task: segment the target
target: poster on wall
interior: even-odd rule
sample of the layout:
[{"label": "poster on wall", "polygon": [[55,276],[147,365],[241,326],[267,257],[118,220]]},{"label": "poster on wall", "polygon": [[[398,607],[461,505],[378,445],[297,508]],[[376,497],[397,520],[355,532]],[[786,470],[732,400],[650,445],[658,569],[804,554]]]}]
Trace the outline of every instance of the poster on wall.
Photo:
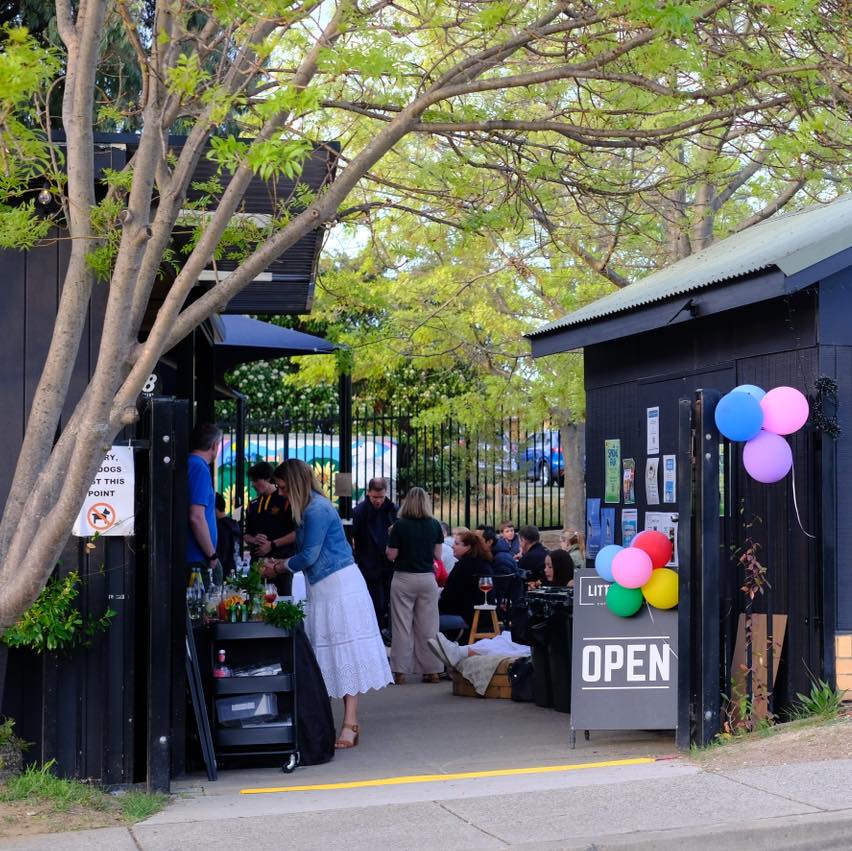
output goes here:
[{"label": "poster on wall", "polygon": [[604,502],[609,503],[618,503],[620,499],[621,487],[620,488],[621,452],[620,439],[605,440],[605,493]]},{"label": "poster on wall", "polygon": [[635,462],[633,458],[626,458],[622,460],[623,474],[623,500],[625,504],[630,505],[635,504]]},{"label": "poster on wall", "polygon": [[607,546],[615,543],[615,530],[616,520],[614,508],[603,508],[601,511],[601,546]]},{"label": "poster on wall", "polygon": [[586,500],[586,558],[594,560],[601,547],[601,537],[600,498],[590,498]]},{"label": "poster on wall", "polygon": [[659,441],[659,420],[660,410],[659,406],[655,406],[647,408],[647,455],[655,455],[659,453],[660,444]]},{"label": "poster on wall", "polygon": [[658,474],[659,458],[648,458],[646,464],[645,486],[646,502],[649,505],[655,505],[659,504]]},{"label": "poster on wall", "polygon": [[676,503],[676,455],[663,455],[663,503]]},{"label": "poster on wall", "polygon": [[667,512],[645,512],[644,531],[651,530],[659,531],[667,535],[672,544],[673,550],[672,560],[665,566],[677,568],[678,562],[677,515]]},{"label": "poster on wall", "polygon": [[77,537],[101,536],[134,536],[135,506],[135,471],[132,447],[113,445],[105,456],[88,491],[71,533]]},{"label": "poster on wall", "polygon": [[625,547],[629,546],[634,537],[638,534],[638,509],[623,509],[622,513],[621,524],[622,540],[621,545]]}]

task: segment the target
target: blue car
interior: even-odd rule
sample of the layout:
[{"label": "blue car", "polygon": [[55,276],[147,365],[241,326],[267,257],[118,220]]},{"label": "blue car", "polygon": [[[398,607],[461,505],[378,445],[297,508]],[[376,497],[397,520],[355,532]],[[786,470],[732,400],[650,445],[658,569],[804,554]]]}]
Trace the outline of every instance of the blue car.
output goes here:
[{"label": "blue car", "polygon": [[528,480],[536,481],[545,486],[549,486],[556,482],[561,486],[564,481],[564,458],[560,438],[560,432],[556,430],[547,430],[529,435],[522,449],[521,462],[526,472]]}]

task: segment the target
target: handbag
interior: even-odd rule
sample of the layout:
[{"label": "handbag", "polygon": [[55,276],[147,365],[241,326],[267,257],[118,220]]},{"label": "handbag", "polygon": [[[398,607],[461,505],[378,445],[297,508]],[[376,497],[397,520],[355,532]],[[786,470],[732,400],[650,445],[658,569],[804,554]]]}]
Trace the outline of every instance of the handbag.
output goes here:
[{"label": "handbag", "polygon": [[533,665],[531,657],[520,657],[510,664],[507,672],[510,680],[511,690],[511,700],[519,702],[532,702],[534,698],[533,687]]}]

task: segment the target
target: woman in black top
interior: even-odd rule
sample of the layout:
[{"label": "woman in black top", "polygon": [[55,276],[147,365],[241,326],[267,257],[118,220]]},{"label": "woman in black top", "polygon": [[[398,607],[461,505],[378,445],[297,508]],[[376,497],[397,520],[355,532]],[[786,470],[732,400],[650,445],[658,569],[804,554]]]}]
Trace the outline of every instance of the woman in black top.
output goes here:
[{"label": "woman in black top", "polygon": [[[461,532],[454,536],[453,551],[457,561],[449,575],[439,601],[440,614],[452,614],[461,616],[469,625],[472,621],[474,606],[484,603],[483,593],[478,586],[479,578],[483,576],[494,576],[490,553],[479,536],[472,532]],[[493,604],[493,590],[488,597],[488,602]]]},{"label": "woman in black top", "polygon": [[438,632],[439,623],[438,602],[438,587],[434,572],[434,559],[440,558],[443,535],[439,522],[432,516],[431,501],[422,488],[414,487],[409,490],[399,510],[397,519],[390,531],[386,553],[389,560],[394,563],[394,574],[391,585],[390,608],[392,639],[390,661],[396,684],[402,684],[406,673],[421,674],[424,682],[438,683],[438,673],[444,668],[430,650],[427,642]]}]

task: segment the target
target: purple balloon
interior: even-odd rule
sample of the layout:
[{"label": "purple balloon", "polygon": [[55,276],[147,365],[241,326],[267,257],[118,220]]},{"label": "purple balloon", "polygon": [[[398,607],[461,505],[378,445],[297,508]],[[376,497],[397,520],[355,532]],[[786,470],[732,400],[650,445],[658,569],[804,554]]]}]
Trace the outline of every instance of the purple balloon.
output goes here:
[{"label": "purple balloon", "polygon": [[793,462],[791,449],[784,437],[764,430],[745,444],[743,451],[743,463],[746,470],[753,479],[763,483],[771,483],[779,481],[785,477],[790,470]]},{"label": "purple balloon", "polygon": [[780,386],[768,391],[760,402],[764,415],[763,428],[767,431],[780,435],[790,434],[801,428],[807,420],[809,415],[809,407],[806,397],[797,389],[785,386]]},{"label": "purple balloon", "polygon": [[653,564],[650,556],[645,551],[629,546],[616,555],[612,563],[612,572],[616,583],[626,588],[639,588],[650,580],[653,572]]}]

